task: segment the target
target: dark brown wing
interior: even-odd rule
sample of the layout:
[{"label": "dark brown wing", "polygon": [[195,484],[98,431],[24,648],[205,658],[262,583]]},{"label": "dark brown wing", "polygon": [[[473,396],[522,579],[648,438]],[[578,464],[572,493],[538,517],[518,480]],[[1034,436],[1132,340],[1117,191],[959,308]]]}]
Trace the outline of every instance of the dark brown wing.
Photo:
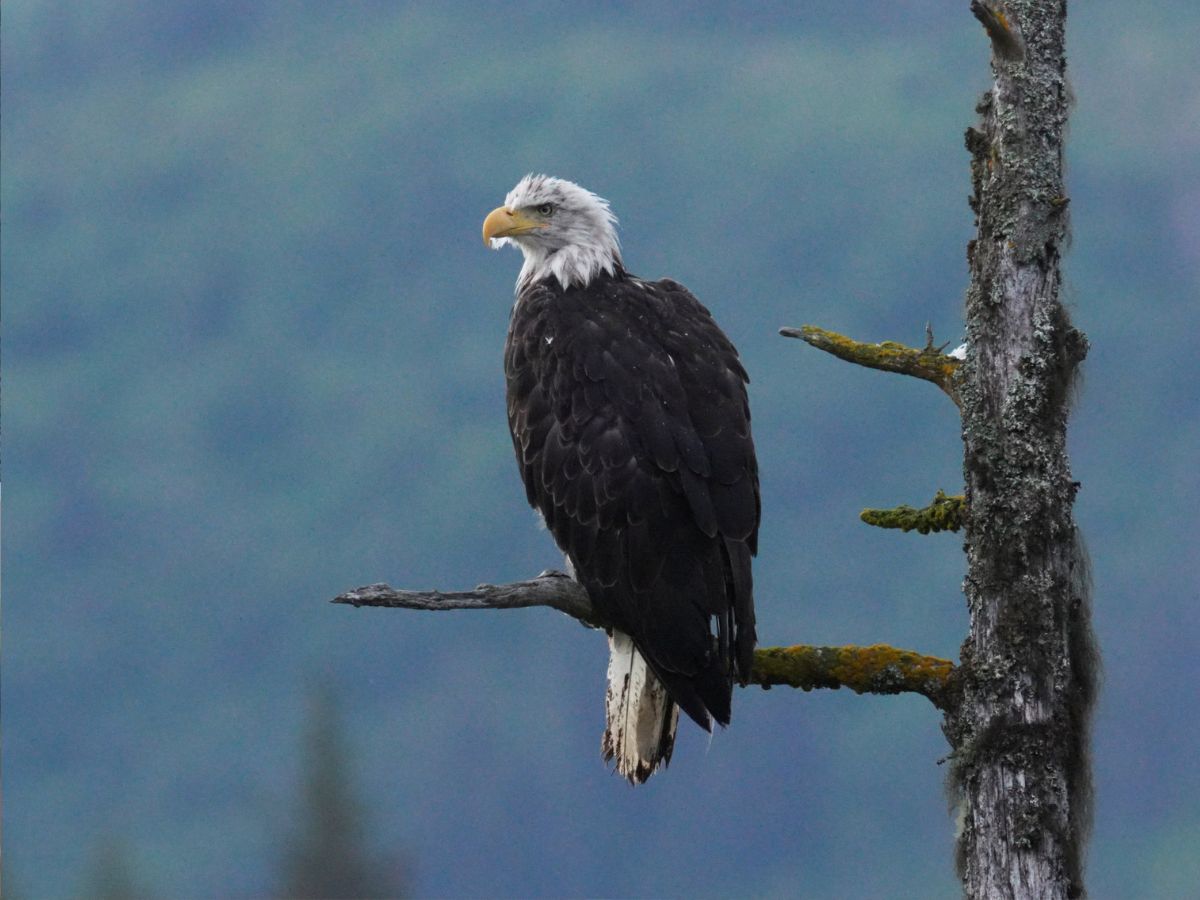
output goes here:
[{"label": "dark brown wing", "polygon": [[750,557],[755,553],[760,509],[757,472],[746,391],[747,376],[732,345],[703,306],[683,286],[671,281],[643,282],[621,275],[597,279],[586,288],[562,289],[546,283],[526,288],[515,307],[506,352],[509,421],[530,504],[538,509],[598,607],[621,630],[630,634],[682,709],[707,728],[707,714],[728,723],[732,678],[749,676],[755,637]]}]

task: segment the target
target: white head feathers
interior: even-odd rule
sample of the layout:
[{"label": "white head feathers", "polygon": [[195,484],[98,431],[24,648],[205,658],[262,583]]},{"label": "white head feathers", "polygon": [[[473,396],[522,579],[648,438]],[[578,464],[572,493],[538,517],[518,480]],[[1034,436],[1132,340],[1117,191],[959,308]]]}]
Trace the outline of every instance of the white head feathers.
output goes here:
[{"label": "white head feathers", "polygon": [[584,286],[602,272],[612,274],[621,263],[616,228],[617,221],[606,200],[570,181],[544,175],[528,174],[506,196],[504,209],[536,223],[536,227],[491,239],[492,248],[498,248],[511,241],[523,252],[524,263],[517,281],[518,287],[553,276],[565,288],[573,285]]}]

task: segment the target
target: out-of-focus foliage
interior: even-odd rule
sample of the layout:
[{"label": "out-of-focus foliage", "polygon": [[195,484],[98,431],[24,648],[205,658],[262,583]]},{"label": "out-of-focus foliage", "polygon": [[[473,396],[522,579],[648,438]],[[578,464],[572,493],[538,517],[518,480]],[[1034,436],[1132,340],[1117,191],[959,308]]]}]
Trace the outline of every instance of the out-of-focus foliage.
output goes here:
[{"label": "out-of-focus foliage", "polygon": [[91,870],[85,886],[84,895],[99,900],[135,900],[149,896],[143,886],[139,885],[129,851],[120,840],[108,833],[99,837],[91,864]]},{"label": "out-of-focus foliage", "polygon": [[[687,731],[667,774],[636,792],[605,775],[598,759],[605,642],[549,611],[440,616],[329,607],[324,600],[362,582],[451,587],[526,577],[560,561],[524,504],[504,423],[500,354],[518,257],[480,248],[479,220],[527,170],[571,177],[609,198],[622,219],[627,263],[642,275],[680,278],[716,312],[749,367],[764,492],[763,546],[756,572],[764,643],[888,643],[952,657],[966,629],[958,541],[865,528],[857,510],[916,502],[962,483],[955,409],[931,386],[850,367],[775,335],[778,326],[813,322],[862,339],[919,343],[930,320],[940,341],[958,336],[970,220],[964,130],[986,78],[986,39],[965,8],[873,2],[706,6],[703,12],[664,5],[106,3],[13,2],[3,9],[3,250],[6,370],[5,869],[27,897],[77,893],[101,838],[129,847],[139,886],[161,896],[246,896],[271,892],[276,837],[289,831],[307,672],[336,675],[374,829],[363,850],[371,859],[401,847],[418,893],[439,895],[956,896],[937,718],[922,699],[740,691],[732,727],[708,743]],[[1200,635],[1194,560],[1200,257],[1200,91],[1193,76],[1195,5],[1097,2],[1071,9],[1071,78],[1078,98],[1067,155],[1075,242],[1067,267],[1075,319],[1094,341],[1072,434],[1081,519],[1096,567],[1096,618],[1108,675],[1096,726],[1098,801],[1091,882],[1106,897],[1196,882],[1185,838],[1200,826],[1195,646]]]},{"label": "out-of-focus foliage", "polygon": [[281,879],[275,896],[290,898],[326,898],[330,900],[355,900],[373,897],[399,898],[405,893],[391,865],[374,860],[365,852],[370,836],[370,820],[357,794],[354,776],[356,767],[348,750],[335,696],[327,685],[312,690],[302,756],[302,775],[296,812],[281,862]]}]

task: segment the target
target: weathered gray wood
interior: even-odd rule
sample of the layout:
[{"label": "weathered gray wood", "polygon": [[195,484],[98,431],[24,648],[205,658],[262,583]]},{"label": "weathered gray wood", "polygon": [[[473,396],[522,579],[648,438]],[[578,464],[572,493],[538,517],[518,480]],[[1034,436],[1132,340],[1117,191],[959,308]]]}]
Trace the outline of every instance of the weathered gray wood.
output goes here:
[{"label": "weathered gray wood", "polygon": [[348,591],[336,597],[332,602],[356,606],[372,606],[424,610],[507,609],[543,606],[559,610],[591,627],[605,627],[598,617],[586,591],[580,584],[562,572],[547,570],[530,580],[500,585],[481,584],[474,591],[444,592],[433,590],[411,590],[395,589],[385,583],[376,583]]},{"label": "weathered gray wood", "polygon": [[946,720],[947,735],[955,749],[953,779],[961,795],[960,872],[968,898],[1065,898],[1083,895],[1082,851],[1090,820],[1090,777],[1087,752],[1088,718],[1095,690],[1096,664],[1089,621],[1086,568],[1072,515],[1075,492],[1066,450],[1066,428],[1072,380],[1087,349],[1086,337],[1073,328],[1060,301],[1060,252],[1067,230],[1067,202],[1062,179],[1063,136],[1070,102],[1065,77],[1065,0],[1011,0],[1003,5],[971,3],[992,38],[994,87],[979,103],[980,125],[968,130],[978,234],[967,250],[972,278],[967,295],[967,355],[959,376],[967,490],[966,549],[969,561],[965,589],[971,617],[970,635],[962,647],[962,703]]}]

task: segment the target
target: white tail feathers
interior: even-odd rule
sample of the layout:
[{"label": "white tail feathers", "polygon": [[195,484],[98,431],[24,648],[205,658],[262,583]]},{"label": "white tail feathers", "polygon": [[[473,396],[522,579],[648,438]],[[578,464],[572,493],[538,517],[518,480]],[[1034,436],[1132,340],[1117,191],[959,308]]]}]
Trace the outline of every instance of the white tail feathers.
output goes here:
[{"label": "white tail feathers", "polygon": [[602,742],[602,753],[605,760],[615,760],[616,771],[634,784],[644,783],[659,767],[668,764],[672,752],[679,712],[663,684],[649,667],[629,636],[614,630],[609,637],[610,653],[606,699],[606,728]]}]

